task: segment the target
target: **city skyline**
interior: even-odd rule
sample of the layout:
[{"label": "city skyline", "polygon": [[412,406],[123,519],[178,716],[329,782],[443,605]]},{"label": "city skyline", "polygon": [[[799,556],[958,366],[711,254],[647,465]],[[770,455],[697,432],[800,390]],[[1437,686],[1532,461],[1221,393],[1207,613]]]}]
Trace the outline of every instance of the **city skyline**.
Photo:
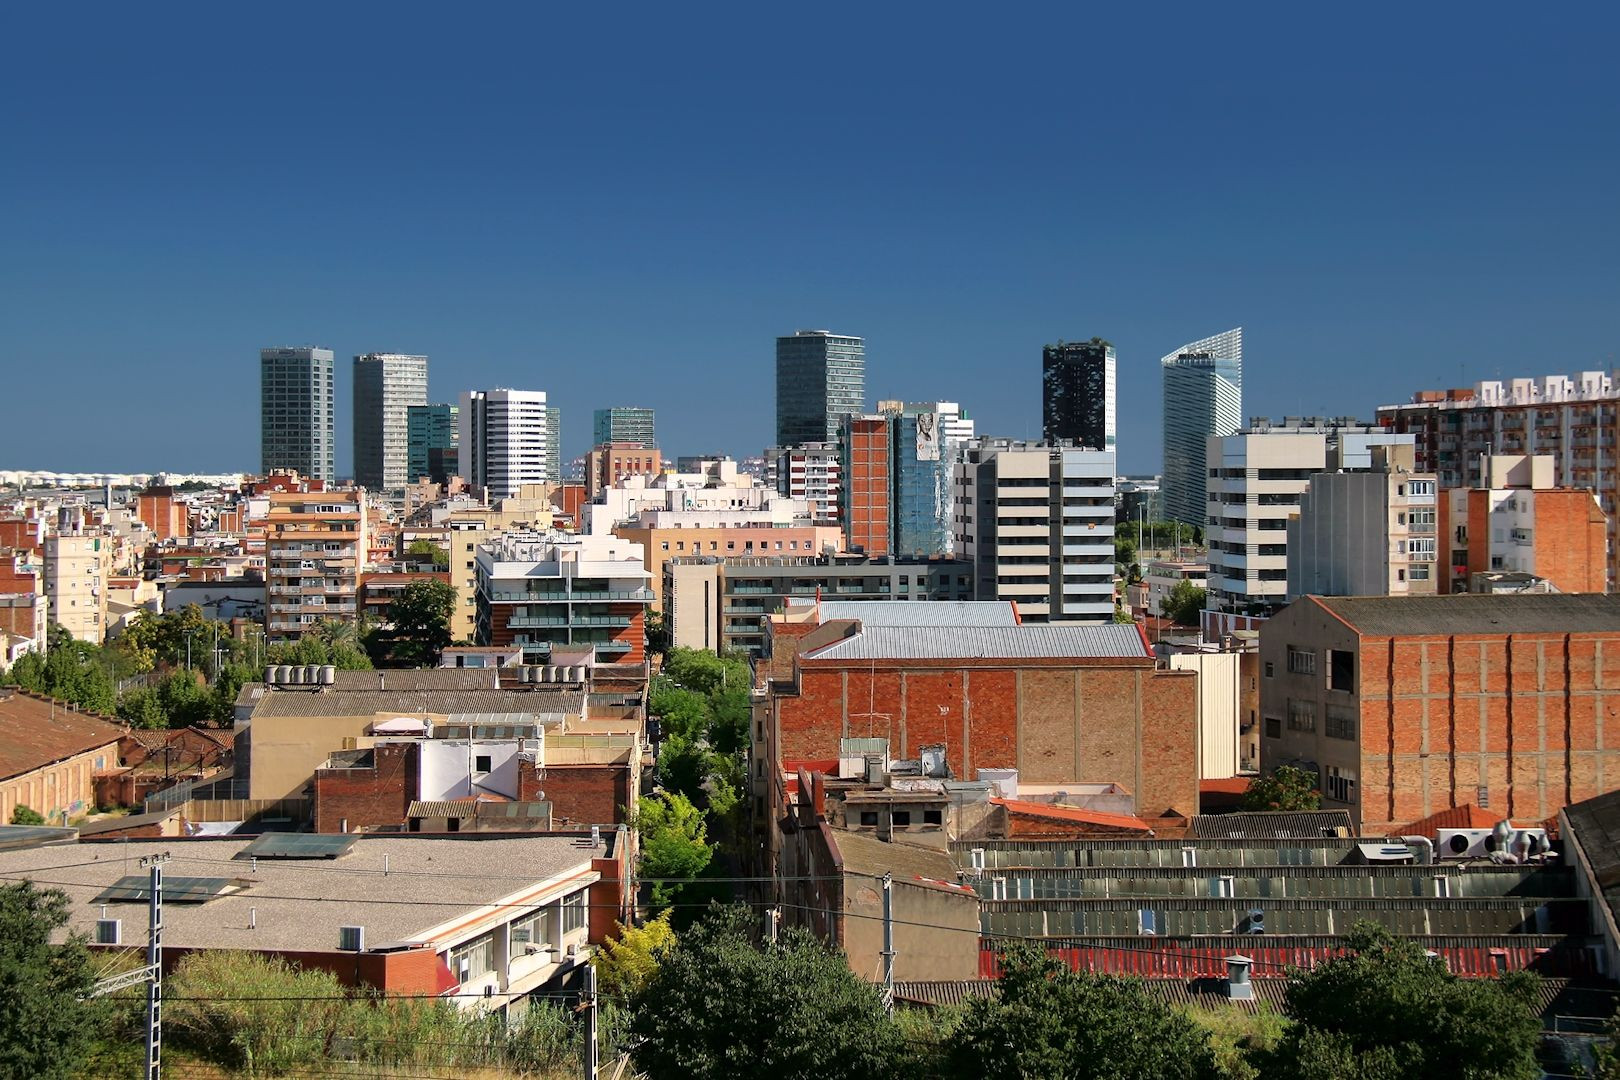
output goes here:
[{"label": "city skyline", "polygon": [[[1614,369],[1620,332],[1620,221],[1610,205],[1620,107],[1603,74],[1614,11],[1583,35],[1549,15],[1418,12],[1400,36],[1369,20],[1320,33],[1249,11],[1166,19],[1130,12],[1044,11],[991,28],[935,19],[924,33],[898,13],[869,13],[838,55],[840,77],[803,85],[772,78],[772,52],[711,14],[627,35],[596,12],[568,12],[544,28],[581,46],[543,67],[523,62],[518,44],[542,26],[540,13],[513,13],[509,34],[399,20],[383,32],[358,10],[328,13],[315,46],[293,21],[254,27],[229,51],[216,48],[221,26],[126,13],[69,31],[63,11],[19,11],[13,32],[34,43],[0,77],[20,101],[0,190],[10,224],[0,280],[0,347],[16,399],[47,403],[74,394],[81,436],[54,440],[50,409],[24,409],[0,436],[0,468],[253,470],[253,372],[241,361],[266,344],[312,342],[346,358],[383,347],[432,356],[439,400],[476,386],[544,386],[564,413],[564,458],[587,448],[592,412],[629,397],[658,409],[665,447],[755,453],[772,443],[770,343],[797,326],[831,326],[867,339],[869,399],[958,400],[988,433],[1029,439],[1041,431],[1029,390],[1039,343],[1100,334],[1119,350],[1119,465],[1127,473],[1159,471],[1159,356],[1219,325],[1246,327],[1246,405],[1254,415],[1368,415],[1422,387],[1460,385],[1536,370]],[[444,56],[404,87],[326,78],[334,58],[379,47]],[[1111,43],[1087,73],[1107,93],[1081,93],[1056,66],[1029,62],[1035,43],[1079,35]],[[335,471],[352,475],[352,390],[339,378]],[[1196,84],[1140,77],[1212,55],[1228,60]],[[153,425],[131,446],[130,420],[161,414],[184,386],[186,422]],[[120,361],[136,338],[163,343],[138,378]],[[974,55],[971,76],[941,82],[933,56]],[[412,160],[354,184],[350,162]],[[722,433],[712,423],[716,386],[736,408]],[[833,34],[841,16],[818,10],[802,29]],[[271,145],[278,161],[301,161],[296,185],[264,161]],[[1476,62],[1512,42],[1513,72]],[[693,51],[724,50],[723,66],[676,61]],[[274,93],[247,71],[277,70]]]}]

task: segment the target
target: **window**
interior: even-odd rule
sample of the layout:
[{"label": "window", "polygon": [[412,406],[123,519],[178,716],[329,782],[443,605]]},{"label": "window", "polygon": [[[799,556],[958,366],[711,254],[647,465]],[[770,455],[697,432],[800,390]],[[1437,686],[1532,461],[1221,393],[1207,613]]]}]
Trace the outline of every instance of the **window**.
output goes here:
[{"label": "window", "polygon": [[943,812],[936,809],[934,810],[924,810],[923,815],[925,825],[943,825]]},{"label": "window", "polygon": [[908,811],[894,811],[892,814],[892,823],[894,827],[909,827],[911,823],[911,813]]},{"label": "window", "polygon": [[878,823],[878,813],[874,810],[870,811],[862,811],[860,817],[860,825],[868,827],[876,827]]},{"label": "window", "polygon": [[515,955],[524,952],[526,947],[543,948],[548,946],[544,926],[544,911],[536,911],[511,923],[511,942]]},{"label": "window", "polygon": [[1235,876],[1218,876],[1211,879],[1210,884],[1210,897],[1215,898],[1233,898],[1235,894]]},{"label": "window", "polygon": [[1316,702],[1308,699],[1288,698],[1288,727],[1290,731],[1311,732],[1316,731]]},{"label": "window", "polygon": [[1325,733],[1328,737],[1347,740],[1355,740],[1357,733],[1357,715],[1353,708],[1346,706],[1329,704],[1325,711]]},{"label": "window", "polygon": [[1436,492],[1436,482],[1432,480],[1411,480],[1407,486],[1409,496],[1434,496]]},{"label": "window", "polygon": [[585,926],[587,918],[587,890],[581,889],[571,894],[564,899],[562,906],[562,933],[566,935]]},{"label": "window", "polygon": [[1266,678],[1274,678],[1274,663],[1268,660],[1264,665],[1264,674]]},{"label": "window", "polygon": [[492,763],[492,757],[489,755],[477,755],[474,760],[474,771],[477,773],[487,773],[491,771]]},{"label": "window", "polygon": [[1355,656],[1353,652],[1342,650],[1328,650],[1327,656],[1328,664],[1328,686],[1329,690],[1351,693],[1355,692]]},{"label": "window", "polygon": [[1286,651],[1287,669],[1290,673],[1303,674],[1314,674],[1316,670],[1316,653],[1312,650],[1297,649],[1290,644]]},{"label": "window", "polygon": [[1349,803],[1354,801],[1354,793],[1355,779],[1353,774],[1347,773],[1342,773],[1338,767],[1328,767],[1326,778],[1325,793],[1329,799],[1340,802]]},{"label": "window", "polygon": [[1155,912],[1151,909],[1138,909],[1138,934],[1144,936],[1152,936],[1156,934],[1157,921]]},{"label": "window", "polygon": [[492,934],[486,934],[451,949],[448,955],[448,966],[459,982],[464,983],[480,978],[494,969],[494,943]]}]

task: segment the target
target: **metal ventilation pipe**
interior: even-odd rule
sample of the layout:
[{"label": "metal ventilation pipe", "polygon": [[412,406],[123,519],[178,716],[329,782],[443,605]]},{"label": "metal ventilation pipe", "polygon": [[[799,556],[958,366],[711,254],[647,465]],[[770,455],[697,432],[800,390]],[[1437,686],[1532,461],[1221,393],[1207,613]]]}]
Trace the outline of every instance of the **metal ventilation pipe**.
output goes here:
[{"label": "metal ventilation pipe", "polygon": [[1435,851],[1433,841],[1423,835],[1400,836],[1401,840],[1414,849],[1421,847],[1419,854],[1419,865],[1432,865],[1435,861]]}]

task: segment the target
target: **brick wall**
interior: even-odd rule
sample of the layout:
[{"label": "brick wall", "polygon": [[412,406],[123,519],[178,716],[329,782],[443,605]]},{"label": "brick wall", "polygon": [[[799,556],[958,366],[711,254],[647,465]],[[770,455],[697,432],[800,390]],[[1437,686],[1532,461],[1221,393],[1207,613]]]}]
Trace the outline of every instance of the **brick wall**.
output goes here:
[{"label": "brick wall", "polygon": [[547,765],[539,785],[552,807],[554,828],[568,828],[574,825],[607,825],[625,822],[624,808],[629,804],[629,769],[625,764],[610,765]]},{"label": "brick wall", "polygon": [[347,819],[349,831],[403,824],[419,786],[417,747],[407,744],[377,746],[373,752],[375,764],[373,768],[323,769],[315,772],[315,832],[336,833],[342,831],[342,823]]},{"label": "brick wall", "polygon": [[1534,538],[1534,556],[1537,575],[1547,579],[1561,592],[1606,592],[1608,559],[1606,518],[1587,490],[1558,490],[1535,492],[1536,516]]}]

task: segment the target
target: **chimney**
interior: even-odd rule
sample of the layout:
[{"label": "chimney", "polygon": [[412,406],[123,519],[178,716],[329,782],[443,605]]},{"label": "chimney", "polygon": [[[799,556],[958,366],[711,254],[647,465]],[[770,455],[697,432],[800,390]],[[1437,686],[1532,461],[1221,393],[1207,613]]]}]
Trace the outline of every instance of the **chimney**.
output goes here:
[{"label": "chimney", "polygon": [[1253,1000],[1253,988],[1250,978],[1252,963],[1251,958],[1241,955],[1226,956],[1228,975],[1225,988],[1227,997],[1232,1000]]}]

